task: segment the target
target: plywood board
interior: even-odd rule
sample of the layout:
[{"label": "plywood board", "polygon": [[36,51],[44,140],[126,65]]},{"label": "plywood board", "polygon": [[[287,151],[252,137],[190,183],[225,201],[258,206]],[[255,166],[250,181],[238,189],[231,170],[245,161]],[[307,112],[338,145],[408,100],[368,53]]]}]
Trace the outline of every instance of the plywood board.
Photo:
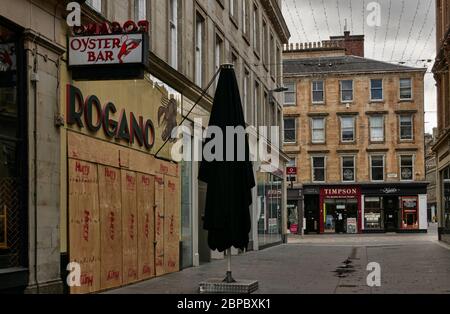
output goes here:
[{"label": "plywood board", "polygon": [[69,159],[68,163],[69,197],[69,260],[79,264],[81,269],[81,287],[71,287],[70,292],[76,294],[84,294],[94,292],[100,290],[100,237],[99,214],[99,202],[98,185],[97,166],[93,164],[77,160]]},{"label": "plywood board", "polygon": [[179,168],[178,164],[157,159],[156,160],[155,165],[155,169],[156,173],[161,174],[162,174],[174,177],[178,177],[179,175]]},{"label": "plywood board", "polygon": [[155,276],[154,242],[155,236],[154,220],[155,212],[155,180],[154,176],[142,174],[137,174],[137,199],[138,221],[138,276],[139,280],[147,279]]},{"label": "plywood board", "polygon": [[165,212],[164,207],[164,188],[165,182],[163,176],[157,175],[155,178],[155,240],[156,244],[155,249],[155,261],[156,277],[165,274],[164,259],[164,216]]},{"label": "plywood board", "polygon": [[179,270],[179,252],[180,230],[180,187],[178,178],[167,176],[165,176],[164,196],[165,198],[165,226],[164,230],[165,236],[164,235],[165,255],[165,269],[166,273],[171,273]]},{"label": "plywood board", "polygon": [[165,247],[165,271],[167,274],[171,273],[178,272],[180,268],[179,263],[179,245],[166,244]]},{"label": "plywood board", "polygon": [[121,170],[122,200],[122,207],[123,251],[123,284],[128,284],[138,280],[138,264],[137,260],[138,252],[138,227],[137,204],[137,188],[136,173],[123,170]]},{"label": "plywood board", "polygon": [[122,222],[121,177],[120,169],[103,166],[98,166],[99,195],[100,213],[101,247],[101,290],[119,287],[122,283],[123,269],[121,251],[122,253]]},{"label": "plywood board", "polygon": [[117,145],[113,145],[110,143],[92,138],[88,136],[69,131],[67,135],[68,139],[68,158],[72,158],[99,164],[107,165],[113,167],[119,168],[119,149]]},{"label": "plywood board", "polygon": [[139,152],[135,151],[132,151],[129,156],[129,169],[133,171],[139,172],[151,175],[153,175],[156,173],[155,168],[156,167],[155,160],[156,160],[153,156]]}]

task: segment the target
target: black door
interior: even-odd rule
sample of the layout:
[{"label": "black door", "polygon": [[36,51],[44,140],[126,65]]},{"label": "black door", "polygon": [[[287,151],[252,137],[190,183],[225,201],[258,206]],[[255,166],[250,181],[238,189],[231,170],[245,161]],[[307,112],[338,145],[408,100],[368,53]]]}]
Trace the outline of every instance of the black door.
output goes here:
[{"label": "black door", "polygon": [[398,229],[398,197],[387,197],[384,199],[385,217],[385,226],[386,232],[396,232]]},{"label": "black door", "polygon": [[305,210],[304,208],[305,213],[306,225],[305,232],[306,234],[313,233],[320,233],[320,222],[319,218],[320,214],[320,200],[318,195],[306,195],[304,199],[305,205]]}]

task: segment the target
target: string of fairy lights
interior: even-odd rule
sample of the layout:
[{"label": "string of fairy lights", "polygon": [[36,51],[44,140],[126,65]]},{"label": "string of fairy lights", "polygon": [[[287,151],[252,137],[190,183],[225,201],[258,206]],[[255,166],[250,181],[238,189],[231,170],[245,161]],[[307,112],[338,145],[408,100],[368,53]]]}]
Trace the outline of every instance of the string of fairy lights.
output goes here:
[{"label": "string of fairy lights", "polygon": [[[431,56],[424,56],[430,45],[435,29],[431,26],[429,33],[426,33],[429,25],[434,22],[430,18],[433,1],[416,0],[413,16],[407,16],[406,10],[412,1],[408,1],[379,0],[378,2],[383,9],[386,32],[380,36],[380,26],[374,27],[372,32],[373,40],[372,58],[379,59],[374,57],[380,52],[382,61],[403,64],[412,63],[416,65],[422,61],[428,61]],[[366,0],[349,0],[347,5],[344,0],[336,0],[334,5],[328,0],[317,1],[305,0],[283,0],[283,8],[286,19],[296,33],[296,41],[303,42],[310,42],[311,37],[317,38],[316,42],[320,42],[325,38],[321,38],[320,30],[327,30],[328,35],[333,28],[333,23],[338,24],[341,34],[343,30],[342,22],[346,22],[345,27],[354,33],[358,30],[354,17],[361,13],[362,19],[360,28],[364,35],[368,28],[366,18],[369,13]],[[406,42],[400,47],[400,34],[405,33],[407,29]],[[312,31],[308,32],[305,26],[305,17],[312,22],[310,27]],[[358,13],[354,6],[362,5],[362,10]],[[390,57],[385,59],[386,54],[391,48]],[[337,15],[337,21],[331,19],[332,15]],[[350,18],[350,25],[347,25],[346,17]],[[394,16],[397,23],[393,24]],[[400,58],[394,58],[397,53]],[[426,14],[418,14],[423,11]],[[345,6],[347,11],[345,16]],[[382,47],[381,51],[378,47]]]}]

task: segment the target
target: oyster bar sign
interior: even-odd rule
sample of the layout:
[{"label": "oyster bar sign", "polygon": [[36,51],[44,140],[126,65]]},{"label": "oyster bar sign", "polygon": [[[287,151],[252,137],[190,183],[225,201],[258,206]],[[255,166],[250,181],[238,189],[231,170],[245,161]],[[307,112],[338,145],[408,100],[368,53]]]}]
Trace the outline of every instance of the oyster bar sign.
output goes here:
[{"label": "oyster bar sign", "polygon": [[147,45],[146,40],[148,29],[148,21],[141,21],[136,24],[134,21],[126,21],[123,26],[116,22],[111,23],[93,24],[73,28],[74,36],[69,37],[68,41],[69,55],[69,66],[108,65],[133,64],[145,64],[146,50]]},{"label": "oyster bar sign", "polygon": [[71,66],[95,65],[110,64],[143,63],[143,50],[142,46],[143,40],[143,34],[129,34],[127,35],[91,36],[87,37],[74,37],[69,39],[69,62]]}]

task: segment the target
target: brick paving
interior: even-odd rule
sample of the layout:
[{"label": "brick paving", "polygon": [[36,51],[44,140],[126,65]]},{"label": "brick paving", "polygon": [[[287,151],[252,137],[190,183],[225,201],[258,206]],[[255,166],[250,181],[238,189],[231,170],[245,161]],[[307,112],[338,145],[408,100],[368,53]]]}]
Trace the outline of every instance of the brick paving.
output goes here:
[{"label": "brick paving", "polygon": [[[379,294],[389,293],[400,294],[427,293],[450,293],[450,248],[437,242],[437,236],[432,228],[431,234],[407,235],[388,234],[376,235],[336,235],[291,237],[288,244],[279,246],[256,252],[250,252],[233,258],[234,278],[239,279],[259,279],[259,289],[257,293],[290,294],[301,294],[322,293],[327,294],[368,293]],[[121,294],[198,294],[198,284],[205,279],[223,277],[226,269],[226,261],[222,260],[206,264],[196,268],[190,268],[180,272],[107,292]],[[366,283],[366,278],[369,273],[366,269],[369,262],[376,262],[380,264],[382,286],[378,288],[369,288]],[[352,262],[351,272],[339,275],[336,271],[349,257]]]}]

